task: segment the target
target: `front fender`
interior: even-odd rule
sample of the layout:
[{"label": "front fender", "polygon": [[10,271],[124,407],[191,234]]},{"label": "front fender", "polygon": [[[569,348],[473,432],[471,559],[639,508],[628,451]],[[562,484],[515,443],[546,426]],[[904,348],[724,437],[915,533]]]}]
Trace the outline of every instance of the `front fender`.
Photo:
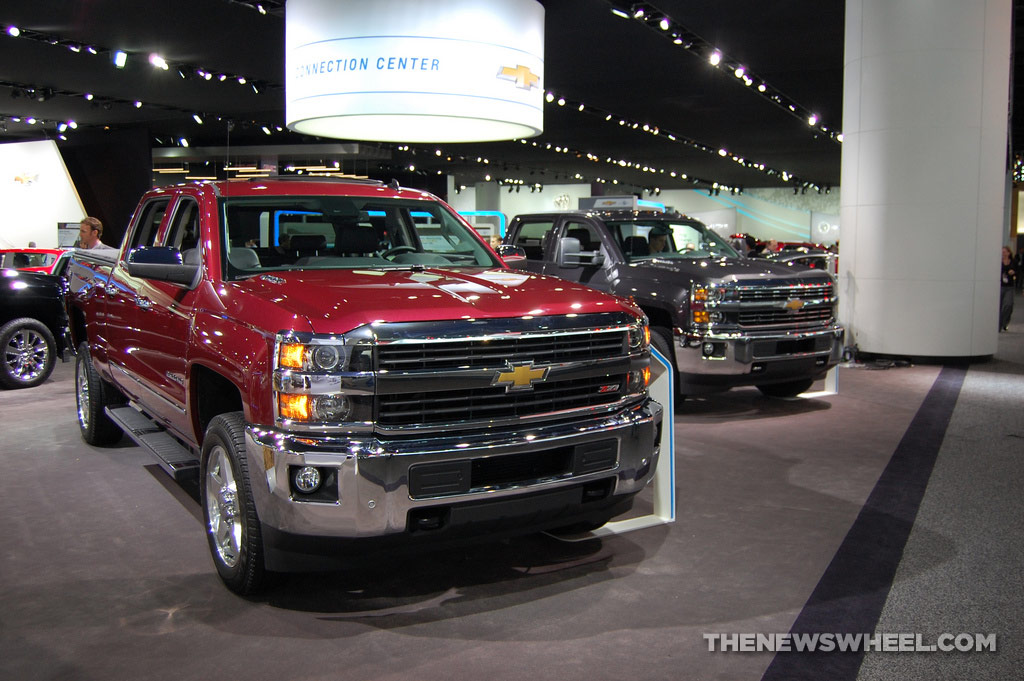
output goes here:
[{"label": "front fender", "polygon": [[[192,328],[193,338],[189,345],[191,350],[190,364],[202,366],[222,376],[237,387],[241,395],[243,411],[246,422],[254,424],[272,424],[274,420],[271,398],[271,355],[274,345],[274,337],[259,329],[232,319],[207,313],[196,315]],[[191,385],[186,385],[190,400],[194,409],[196,398]],[[195,374],[190,370],[189,379]]]}]

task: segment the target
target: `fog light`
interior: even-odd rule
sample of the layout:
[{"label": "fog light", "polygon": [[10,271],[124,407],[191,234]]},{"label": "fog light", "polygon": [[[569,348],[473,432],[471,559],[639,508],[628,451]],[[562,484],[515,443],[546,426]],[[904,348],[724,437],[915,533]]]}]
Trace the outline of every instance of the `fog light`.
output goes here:
[{"label": "fog light", "polygon": [[350,400],[344,395],[322,395],[314,398],[313,412],[315,416],[315,420],[324,422],[343,421],[347,420],[351,414],[352,408]]},{"label": "fog light", "polygon": [[711,342],[705,342],[702,347],[702,351],[705,356],[710,356],[714,355],[715,349],[715,345]]},{"label": "fog light", "polygon": [[309,466],[304,466],[295,473],[294,484],[297,490],[305,494],[312,494],[320,487],[322,480],[319,469]]}]

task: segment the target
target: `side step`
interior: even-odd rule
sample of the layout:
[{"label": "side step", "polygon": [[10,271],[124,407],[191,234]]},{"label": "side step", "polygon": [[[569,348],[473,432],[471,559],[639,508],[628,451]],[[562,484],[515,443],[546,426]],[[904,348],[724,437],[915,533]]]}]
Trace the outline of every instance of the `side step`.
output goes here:
[{"label": "side step", "polygon": [[180,481],[195,477],[198,473],[199,461],[190,451],[164,431],[165,430],[129,405],[119,407],[107,407],[105,410],[108,416],[136,443],[155,457],[160,466],[176,481]]}]

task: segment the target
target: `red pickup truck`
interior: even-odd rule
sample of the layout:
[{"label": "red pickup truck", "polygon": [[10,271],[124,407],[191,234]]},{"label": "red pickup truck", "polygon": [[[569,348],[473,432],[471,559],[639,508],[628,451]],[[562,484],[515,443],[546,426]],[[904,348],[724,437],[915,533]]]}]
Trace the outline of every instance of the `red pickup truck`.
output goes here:
[{"label": "red pickup truck", "polygon": [[151,190],[141,199],[119,251],[77,253],[70,265],[68,312],[76,359],[77,412],[82,435],[90,445],[110,444],[126,432],[176,478],[197,474],[212,559],[227,587],[243,595],[258,590],[266,571],[336,568],[348,554],[420,545],[436,546],[465,536],[599,525],[624,512],[654,474],[663,408],[649,397],[649,334],[643,313],[629,301],[554,279],[509,269],[450,206],[431,194],[376,182],[272,179],[198,184]]}]

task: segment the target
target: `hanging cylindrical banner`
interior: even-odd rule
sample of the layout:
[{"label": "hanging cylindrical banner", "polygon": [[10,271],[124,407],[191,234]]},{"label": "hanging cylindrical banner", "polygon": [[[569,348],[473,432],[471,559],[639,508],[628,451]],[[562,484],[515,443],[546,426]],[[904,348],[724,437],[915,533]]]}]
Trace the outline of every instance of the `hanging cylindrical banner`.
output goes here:
[{"label": "hanging cylindrical banner", "polygon": [[446,142],[502,140],[538,136],[543,130],[543,82],[544,8],[535,0],[310,0],[288,0],[286,8],[286,115],[288,128],[306,134],[335,138],[399,142]]}]

